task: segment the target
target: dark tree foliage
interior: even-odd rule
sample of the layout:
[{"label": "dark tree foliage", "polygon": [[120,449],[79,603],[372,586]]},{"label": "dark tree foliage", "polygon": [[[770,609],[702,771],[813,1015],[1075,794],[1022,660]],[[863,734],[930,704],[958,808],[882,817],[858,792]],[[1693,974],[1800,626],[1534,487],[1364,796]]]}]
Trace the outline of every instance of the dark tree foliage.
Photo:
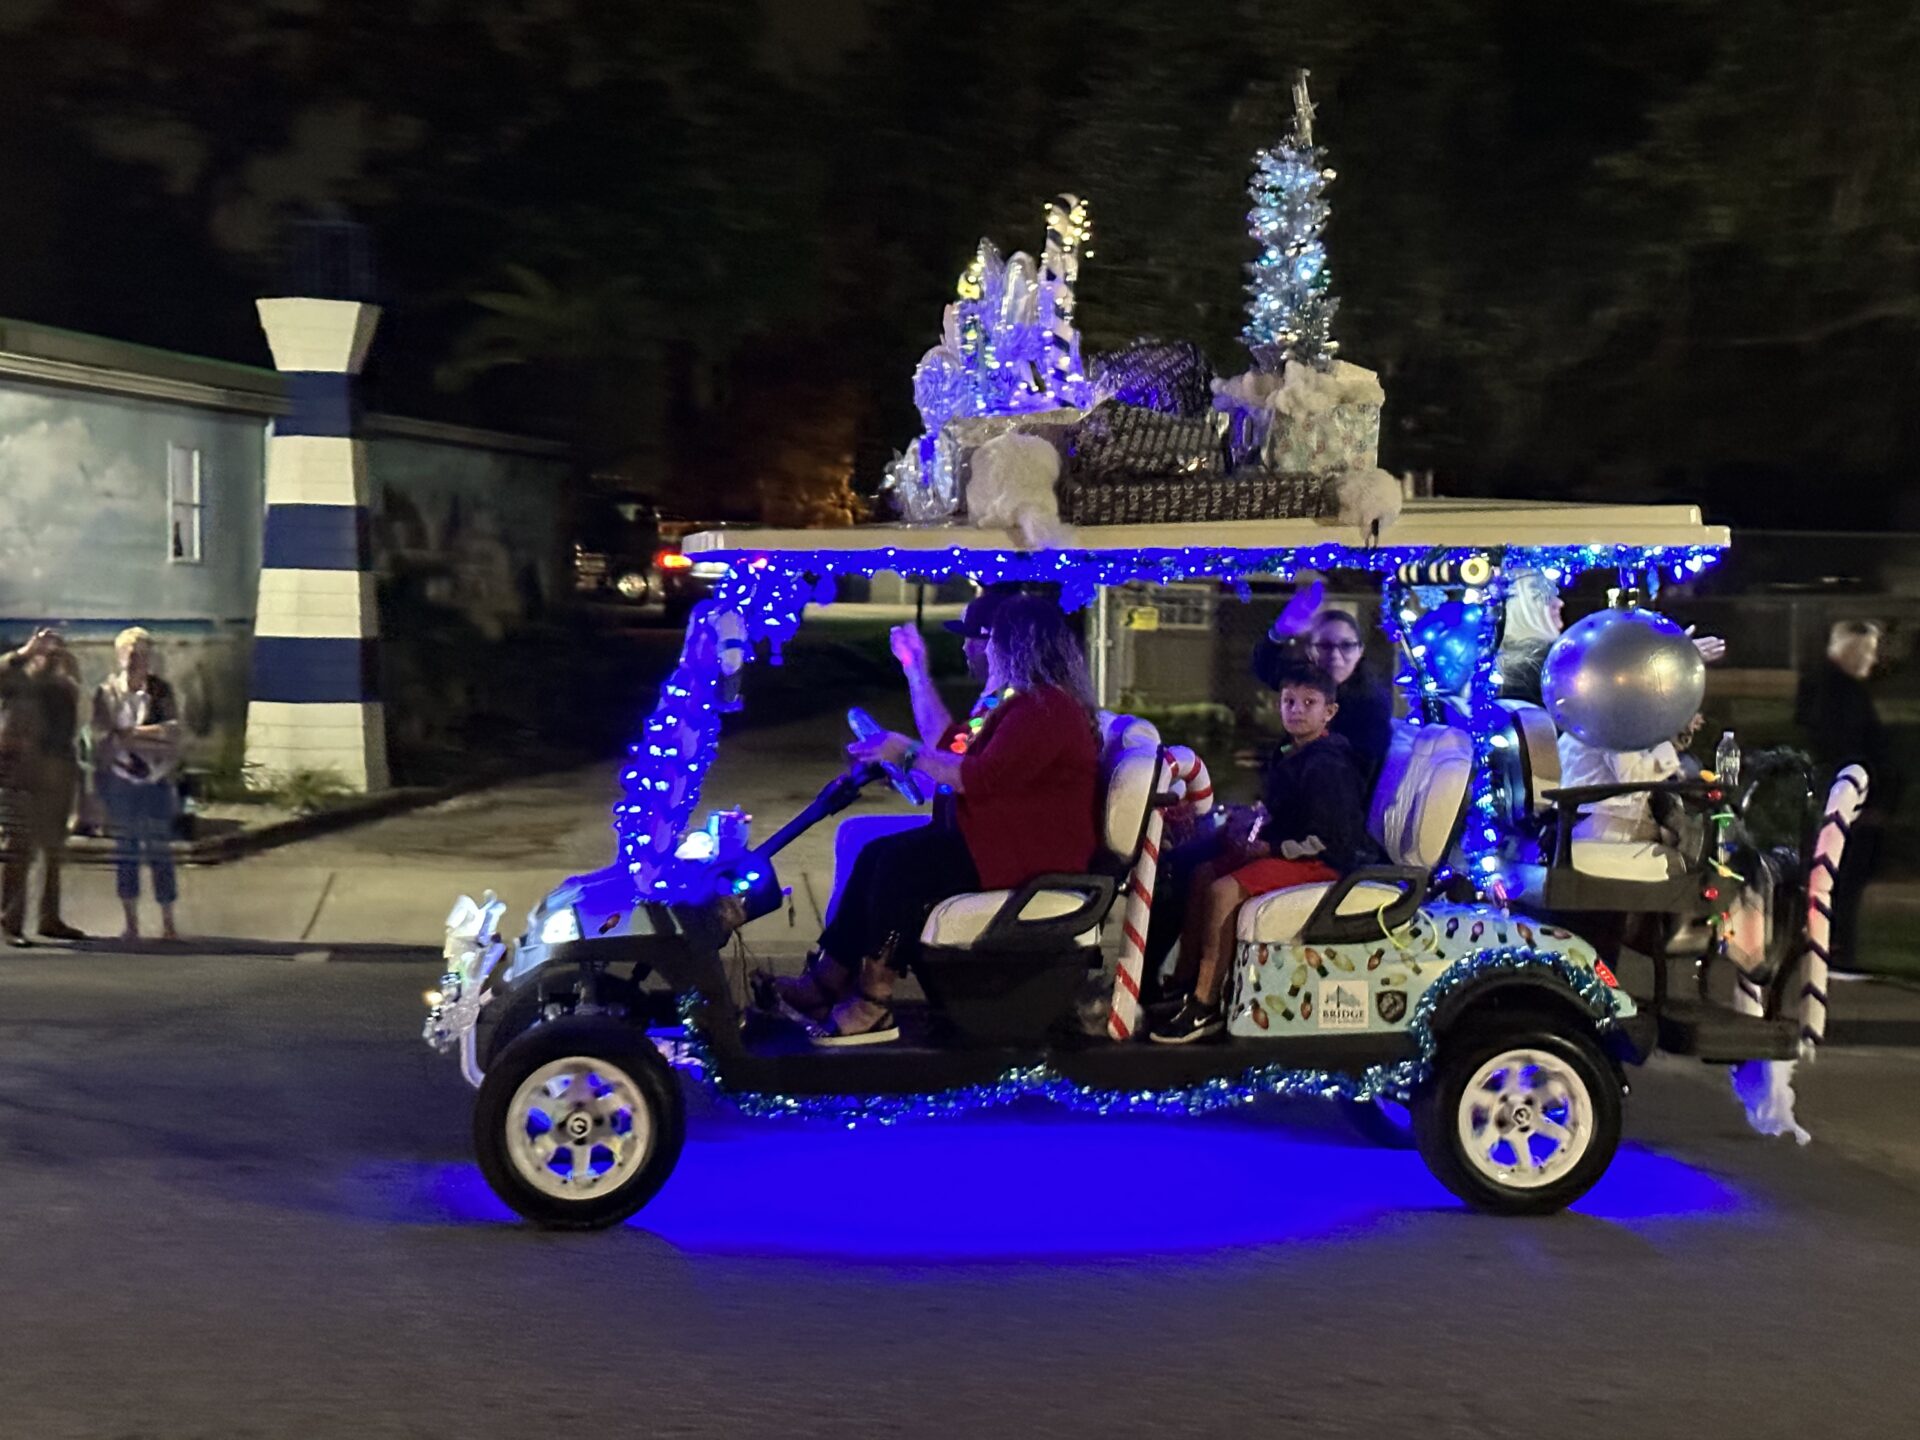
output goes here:
[{"label": "dark tree foliage", "polygon": [[11,202],[0,240],[0,312],[246,359],[264,358],[247,300],[275,282],[275,239],[288,217],[339,204],[375,230],[389,309],[371,378],[383,404],[571,436],[594,463],[690,490],[687,505],[751,503],[757,457],[850,435],[863,484],[915,429],[908,377],[978,236],[1037,251],[1046,197],[1068,188],[1091,198],[1097,234],[1079,296],[1089,349],[1147,334],[1198,340],[1224,371],[1240,368],[1247,166],[1286,129],[1293,70],[1312,68],[1319,135],[1339,176],[1328,190],[1342,355],[1380,370],[1389,390],[1386,464],[1437,471],[1446,489],[1703,499],[1739,521],[1886,524],[1920,449],[1920,168],[1920,15],[1908,1],[1636,0],[1589,8],[1518,0],[1248,0],[934,4],[868,0],[858,28],[802,66],[785,49],[816,12],[797,0],[0,0],[0,176]]}]

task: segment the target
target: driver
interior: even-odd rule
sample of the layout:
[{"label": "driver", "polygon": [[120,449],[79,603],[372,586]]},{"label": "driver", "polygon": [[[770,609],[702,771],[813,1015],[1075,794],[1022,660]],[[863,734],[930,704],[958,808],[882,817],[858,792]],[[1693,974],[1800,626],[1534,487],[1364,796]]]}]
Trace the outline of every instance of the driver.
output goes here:
[{"label": "driver", "polygon": [[[960,754],[999,700],[997,692],[985,688],[965,720],[955,722],[935,682],[925,641],[913,625],[899,625],[890,632],[890,646],[905,675],[916,730],[924,747]],[[1018,591],[1009,587],[988,587],[969,601],[961,618],[945,622],[945,629],[961,637],[968,677],[985,687],[988,671],[987,644],[996,612]],[[834,838],[834,874],[837,882],[823,918],[830,921],[837,912],[842,884],[851,872],[859,851],[876,838],[923,823],[918,815],[880,814],[851,817],[841,822]],[[766,1008],[778,1009],[784,1000],[789,1008],[817,1009],[819,993],[805,975],[796,977],[756,977],[777,999]],[[951,793],[936,793],[932,805],[933,822],[952,828],[953,818]]]},{"label": "driver", "polygon": [[[912,625],[894,626],[890,636],[891,647],[905,674],[916,729],[923,745],[930,749],[944,749],[963,754],[966,745],[960,740],[978,730],[997,699],[994,690],[986,690],[965,721],[955,722],[934,681],[924,638]],[[997,612],[1017,592],[992,586],[972,598],[959,620],[946,622],[945,628],[961,637],[968,676],[983,685],[988,676],[988,642]]]},{"label": "driver", "polygon": [[[931,822],[871,840],[858,855],[807,976],[820,1001],[815,1044],[841,1046],[896,1040],[900,1032],[890,1003],[895,981],[912,959],[926,914],[940,899],[980,889],[1014,889],[1040,874],[1086,871],[1098,846],[1099,751],[1091,686],[1080,645],[1056,604],[1037,595],[1004,596],[994,610],[987,650],[989,690],[997,701],[959,754],[897,733],[876,734],[847,747],[855,764],[888,763],[917,771],[954,795],[954,826]],[[798,1009],[800,995],[785,996]]]}]

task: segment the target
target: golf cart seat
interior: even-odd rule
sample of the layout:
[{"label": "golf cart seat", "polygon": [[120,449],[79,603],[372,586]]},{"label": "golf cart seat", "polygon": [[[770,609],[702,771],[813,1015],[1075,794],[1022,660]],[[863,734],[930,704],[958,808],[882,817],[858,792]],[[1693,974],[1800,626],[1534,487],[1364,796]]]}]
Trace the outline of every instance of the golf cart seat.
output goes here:
[{"label": "golf cart seat", "polygon": [[[1582,838],[1572,832],[1583,804],[1592,803],[1584,791],[1562,790],[1558,736],[1543,707],[1520,701],[1503,701],[1513,721],[1510,733],[1495,738],[1492,759],[1498,792],[1506,798],[1505,817],[1510,834],[1525,837],[1519,863],[1507,871],[1514,899],[1533,908],[1583,909],[1667,908],[1650,904],[1661,895],[1644,889],[1616,893],[1618,881],[1633,887],[1663,887],[1688,875],[1688,862],[1673,847],[1655,842]],[[1562,872],[1554,885],[1558,900],[1550,902],[1546,894],[1549,873]],[[1581,904],[1597,896],[1633,901],[1632,905],[1621,903]]]},{"label": "golf cart seat", "polygon": [[1510,733],[1494,737],[1491,762],[1502,792],[1507,798],[1508,824],[1525,835],[1537,835],[1555,810],[1545,793],[1560,786],[1561,770],[1557,732],[1544,707],[1524,701],[1505,700],[1498,703],[1511,717]]},{"label": "golf cart seat", "polygon": [[1459,835],[1471,786],[1473,762],[1470,735],[1452,725],[1416,725],[1397,720],[1370,806],[1369,831],[1393,863],[1357,870],[1337,881],[1295,886],[1252,898],[1240,909],[1237,935],[1242,942],[1281,943],[1300,939],[1333,943],[1378,935],[1409,920],[1426,896],[1433,870],[1444,861]]},{"label": "golf cart seat", "polygon": [[1158,771],[1159,734],[1149,722],[1101,712],[1103,851],[1097,871],[1079,875],[1049,875],[1036,878],[1017,891],[1004,889],[955,895],[932,909],[921,936],[922,946],[950,950],[1057,950],[1064,944],[1092,950],[1099,946],[1100,927],[1123,879],[1135,860],[1145,831]]},{"label": "golf cart seat", "polygon": [[1021,887],[957,895],[935,905],[922,931],[918,975],[929,999],[965,1041],[989,1044],[1037,1039],[1069,1009],[1076,990],[1101,959],[1100,930],[1143,843],[1160,771],[1161,749],[1158,732],[1145,721],[1101,714],[1101,853],[1087,873],[1040,875]]}]

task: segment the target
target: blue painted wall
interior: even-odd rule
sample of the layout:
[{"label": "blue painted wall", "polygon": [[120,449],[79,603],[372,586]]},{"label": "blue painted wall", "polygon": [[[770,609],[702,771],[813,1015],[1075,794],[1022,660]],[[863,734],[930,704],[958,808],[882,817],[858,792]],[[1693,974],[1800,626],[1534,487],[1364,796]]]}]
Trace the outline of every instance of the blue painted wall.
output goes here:
[{"label": "blue painted wall", "polygon": [[[40,624],[66,629],[91,685],[110,669],[112,635],[130,622],[146,625],[159,641],[158,664],[181,694],[185,722],[202,761],[235,744],[245,722],[251,631],[262,551],[266,418],[260,414],[62,387],[9,376],[0,380],[0,645],[16,644]],[[383,431],[380,417],[368,417],[371,549],[383,590],[398,589],[496,639],[562,595],[561,528],[571,464],[564,457]],[[198,564],[169,561],[168,444],[202,451],[202,560]],[[433,646],[432,627],[419,623],[385,637],[384,646],[404,669],[408,644]],[[271,372],[258,372],[263,386],[278,384]]]},{"label": "blue painted wall", "polygon": [[[264,427],[259,417],[156,401],[91,394],[9,380],[0,384],[0,623],[8,633],[35,622],[128,619],[251,624],[260,554]],[[202,452],[203,560],[198,564],[169,562],[168,444],[197,448]]]}]

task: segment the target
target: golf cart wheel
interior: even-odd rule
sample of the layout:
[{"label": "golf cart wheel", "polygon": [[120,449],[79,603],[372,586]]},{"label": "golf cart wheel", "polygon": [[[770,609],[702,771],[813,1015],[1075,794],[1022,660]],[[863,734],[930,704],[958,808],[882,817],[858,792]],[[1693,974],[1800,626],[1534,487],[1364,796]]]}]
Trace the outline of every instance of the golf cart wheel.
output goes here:
[{"label": "golf cart wheel", "polygon": [[1509,1215],[1557,1213],[1585,1193],[1608,1168],[1620,1140],[1623,1110],[1621,1088],[1613,1067],[1590,1034],[1551,1028],[1543,1021],[1528,1021],[1449,1036],[1438,1060],[1434,1077],[1415,1099],[1413,1137],[1427,1167],[1455,1194],[1480,1210]]},{"label": "golf cart wheel", "polygon": [[474,1137],[479,1167],[493,1191],[521,1216],[550,1228],[589,1229],[614,1225],[636,1212],[660,1190],[677,1162],[684,1141],[684,1103],[675,1078],[643,1031],[625,1023],[600,1017],[569,1017],[535,1027],[506,1047],[486,1073],[474,1110]]},{"label": "golf cart wheel", "polygon": [[1341,1110],[1352,1127],[1360,1136],[1381,1147],[1404,1150],[1414,1148],[1411,1107],[1401,1102],[1382,1098],[1365,1100],[1345,1100],[1340,1102]]}]

